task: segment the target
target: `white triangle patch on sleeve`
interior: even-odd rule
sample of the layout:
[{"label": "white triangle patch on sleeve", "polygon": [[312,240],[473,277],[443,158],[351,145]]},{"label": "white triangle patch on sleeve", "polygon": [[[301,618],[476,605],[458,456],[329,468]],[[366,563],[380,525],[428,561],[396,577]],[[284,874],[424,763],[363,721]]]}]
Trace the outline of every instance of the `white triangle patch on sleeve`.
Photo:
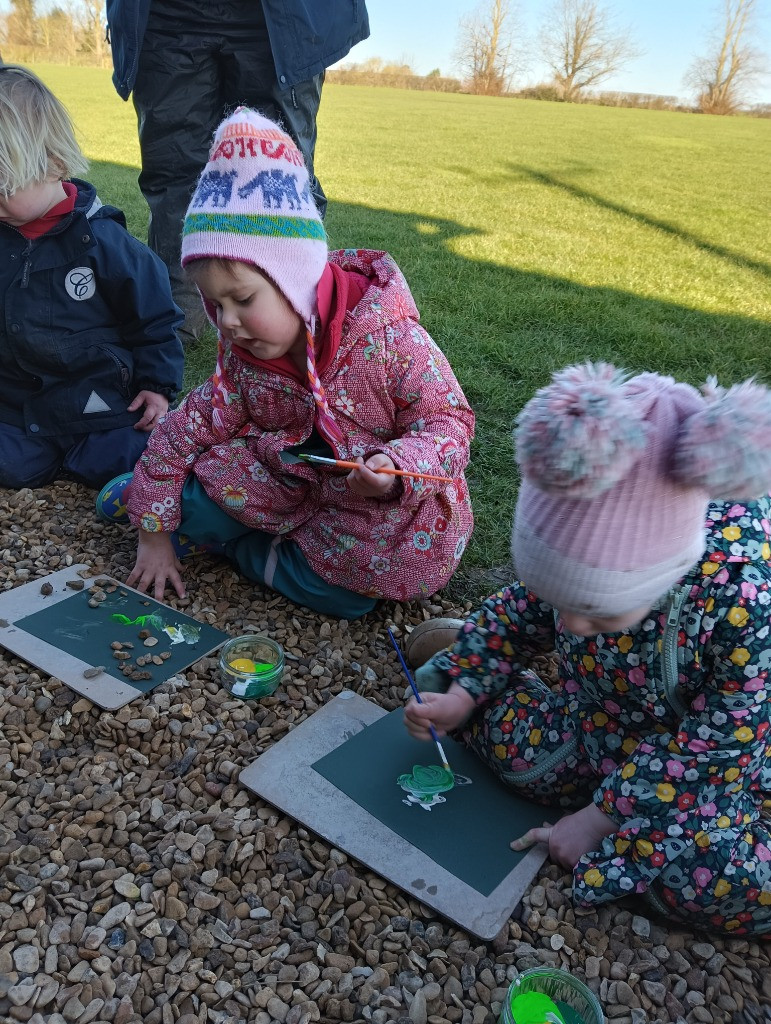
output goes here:
[{"label": "white triangle patch on sleeve", "polygon": [[88,414],[106,412],[111,412],[111,407],[94,391],[92,391],[83,410],[83,414]]}]

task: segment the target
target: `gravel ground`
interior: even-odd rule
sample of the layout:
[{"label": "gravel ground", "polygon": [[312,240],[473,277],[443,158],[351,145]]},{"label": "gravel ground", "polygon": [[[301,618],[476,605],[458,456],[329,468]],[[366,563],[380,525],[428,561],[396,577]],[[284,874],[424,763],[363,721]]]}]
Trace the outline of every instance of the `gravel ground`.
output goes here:
[{"label": "gravel ground", "polygon": [[[189,572],[186,611],[232,633],[266,630],[283,644],[289,660],[284,684],[274,697],[252,705],[232,698],[216,684],[213,659],[200,660],[177,685],[168,683],[116,713],[105,712],[13,656],[0,657],[0,1020],[52,1024],[92,1022],[162,1024],[305,1024],[310,1021],[370,1021],[374,1024],[494,1024],[509,981],[521,970],[542,964],[563,965],[598,993],[611,1024],[678,1021],[753,1024],[771,1021],[771,944],[688,933],[649,918],[641,906],[615,904],[585,915],[572,908],[569,876],[547,864],[502,932],[489,945],[476,940],[255,798],[236,783],[241,768],[345,686],[391,710],[403,701],[404,682],[384,631],[388,616],[402,633],[431,614],[464,614],[448,602],[386,606],[361,624],[325,620],[245,583],[225,564],[204,558]],[[134,557],[132,532],[95,521],[91,493],[73,484],[60,484],[42,491],[0,492],[1,584],[3,591],[78,561],[123,580]]]}]

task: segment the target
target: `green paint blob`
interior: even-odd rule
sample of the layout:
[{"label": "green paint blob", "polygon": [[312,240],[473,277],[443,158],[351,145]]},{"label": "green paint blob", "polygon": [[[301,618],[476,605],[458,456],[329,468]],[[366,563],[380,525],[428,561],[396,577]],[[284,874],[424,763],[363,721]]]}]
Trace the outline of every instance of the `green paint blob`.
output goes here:
[{"label": "green paint blob", "polygon": [[148,625],[160,630],[163,625],[163,621],[157,613],[137,616],[134,620],[125,615],[120,613],[115,613],[111,615],[111,619],[122,625],[139,625],[143,626]]},{"label": "green paint blob", "polygon": [[410,773],[406,773],[398,777],[397,783],[403,789],[422,799],[428,799],[440,793],[446,792],[454,787],[455,782],[453,773],[440,766],[423,766],[415,765]]},{"label": "green paint blob", "polygon": [[511,1001],[511,1014],[515,1024],[566,1024],[565,1020],[556,1003],[545,994],[537,992],[528,992],[515,996]]}]

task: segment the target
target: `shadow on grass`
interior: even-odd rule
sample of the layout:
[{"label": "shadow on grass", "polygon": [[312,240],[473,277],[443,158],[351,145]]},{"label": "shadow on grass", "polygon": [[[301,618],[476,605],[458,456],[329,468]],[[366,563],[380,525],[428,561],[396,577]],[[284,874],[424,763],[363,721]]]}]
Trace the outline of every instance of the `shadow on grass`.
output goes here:
[{"label": "shadow on grass", "polygon": [[766,276],[771,276],[771,265],[744,255],[735,251],[708,241],[676,225],[630,209],[594,193],[559,179],[553,175],[522,165],[512,164],[511,169],[529,178],[533,181],[564,192],[575,198],[587,201],[601,208],[621,215],[640,224],[669,234],[697,248],[727,261],[739,268],[756,271]]},{"label": "shadow on grass", "polygon": [[[461,569],[447,591],[452,598],[475,600],[498,587],[509,572],[509,528],[517,487],[510,428],[523,404],[562,365],[588,359],[605,359],[635,372],[649,368],[698,385],[713,373],[725,384],[753,375],[768,380],[771,324],[746,317],[708,313],[610,288],[591,288],[563,279],[469,259],[453,251],[455,242],[477,232],[452,219],[399,213],[330,201],[326,224],[331,246],[389,250],[403,270],[421,312],[422,323],[447,354],[477,416],[477,433],[468,474],[476,516],[476,529]],[[94,163],[91,171],[103,201],[127,207],[129,225],[141,238],[147,213],[136,185],[136,169]],[[191,366],[187,378],[191,386],[213,369],[214,347],[212,336],[190,353]],[[701,242],[717,255],[733,260],[739,282],[743,274],[762,269],[752,260]]]}]

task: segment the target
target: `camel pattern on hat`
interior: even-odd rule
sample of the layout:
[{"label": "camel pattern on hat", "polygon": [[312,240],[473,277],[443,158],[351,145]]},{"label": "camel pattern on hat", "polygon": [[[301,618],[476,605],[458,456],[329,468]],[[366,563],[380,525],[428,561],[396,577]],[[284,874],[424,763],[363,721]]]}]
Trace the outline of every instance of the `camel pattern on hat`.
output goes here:
[{"label": "camel pattern on hat", "polygon": [[256,111],[241,108],[223,122],[216,134],[209,160],[197,183],[183,226],[182,253],[183,266],[195,259],[210,257],[238,260],[256,266],[273,281],[307,325],[315,311],[316,289],[327,260],[326,233],[310,192],[310,182],[301,153],[289,135]]}]

